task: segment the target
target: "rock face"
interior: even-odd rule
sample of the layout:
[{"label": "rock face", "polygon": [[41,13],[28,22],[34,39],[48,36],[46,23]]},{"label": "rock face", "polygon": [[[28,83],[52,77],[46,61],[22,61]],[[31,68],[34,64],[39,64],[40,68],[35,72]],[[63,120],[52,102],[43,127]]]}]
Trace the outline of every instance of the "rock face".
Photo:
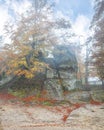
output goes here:
[{"label": "rock face", "polygon": [[10,76],[5,78],[1,80],[0,81],[0,86],[2,86],[2,85],[7,83],[14,77]]},{"label": "rock face", "polygon": [[[28,84],[29,88],[33,87],[36,88],[38,88],[35,90],[34,94],[38,93],[37,92],[37,90],[42,91],[44,87],[48,92],[47,96],[51,98],[57,99],[59,100],[63,100],[64,97],[63,94],[66,90],[68,90],[72,89],[76,87],[76,75],[78,67],[77,66],[77,62],[74,47],[66,45],[57,45],[59,46],[55,46],[52,52],[53,57],[51,58],[44,58],[43,56],[43,61],[47,63],[47,65],[48,63],[50,68],[48,69],[45,68],[44,71],[45,69],[44,73],[37,74],[35,77],[35,78],[27,80],[28,79],[22,79],[22,78],[15,82],[14,81],[12,86],[10,83],[10,87],[13,88],[15,86],[17,89],[19,85],[20,89],[22,87],[26,89]],[[11,82],[10,79],[9,82]]]},{"label": "rock face", "polygon": [[77,66],[77,62],[74,49],[72,48],[74,47],[69,46],[65,46],[59,45],[58,47],[57,45],[53,51],[53,58],[49,58],[47,59],[46,60],[49,65],[51,69],[47,70],[46,76],[45,87],[48,91],[49,92],[49,96],[51,96],[51,97],[56,99],[57,97],[59,101],[63,99],[63,95],[62,95],[65,90],[69,90],[75,88],[76,84],[76,78]]}]

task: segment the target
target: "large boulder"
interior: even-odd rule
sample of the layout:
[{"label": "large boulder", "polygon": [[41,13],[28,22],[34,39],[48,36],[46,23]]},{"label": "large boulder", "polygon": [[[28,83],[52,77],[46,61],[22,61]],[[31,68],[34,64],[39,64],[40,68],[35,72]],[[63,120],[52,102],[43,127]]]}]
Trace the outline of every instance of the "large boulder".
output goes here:
[{"label": "large boulder", "polygon": [[46,61],[49,65],[50,67],[50,69],[48,69],[46,75],[45,88],[47,88],[49,93],[50,93],[51,90],[51,93],[54,93],[52,94],[48,94],[53,98],[54,96],[54,98],[63,99],[63,94],[62,94],[65,90],[69,90],[75,88],[76,86],[76,74],[78,69],[76,57],[74,49],[72,46],[66,46],[60,45],[55,47],[52,54],[53,54],[53,58],[47,58]]}]

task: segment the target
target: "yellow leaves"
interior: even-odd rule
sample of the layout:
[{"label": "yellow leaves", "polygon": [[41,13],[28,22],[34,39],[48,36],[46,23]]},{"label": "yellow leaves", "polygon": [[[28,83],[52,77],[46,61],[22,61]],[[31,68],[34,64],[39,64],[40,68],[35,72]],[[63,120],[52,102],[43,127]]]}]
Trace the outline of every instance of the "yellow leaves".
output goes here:
[{"label": "yellow leaves", "polygon": [[[6,68],[4,68],[7,75],[11,75],[11,74],[19,76],[25,76],[27,78],[33,78],[38,72],[42,72],[46,69],[44,68],[48,68],[48,65],[46,63],[42,62],[38,59],[36,58],[38,55],[38,51],[39,53],[38,49],[36,50],[32,50],[32,48],[31,47],[27,45],[23,45],[19,44],[20,45],[16,47],[16,46],[11,48],[10,50],[8,49],[5,54],[6,54],[6,61],[5,59]],[[31,58],[30,56],[29,63],[30,61],[30,65],[27,64],[26,56],[30,54],[31,53],[33,54]],[[17,49],[16,51],[14,50]]]},{"label": "yellow leaves", "polygon": [[13,66],[11,67],[16,67],[14,68],[18,67],[18,62],[13,62],[15,61],[11,62],[11,64],[9,64]]},{"label": "yellow leaves", "polygon": [[14,74],[18,76],[24,75],[26,78],[33,78],[34,76],[35,75],[31,72],[32,71],[19,69],[15,71]]},{"label": "yellow leaves", "polygon": [[15,68],[19,68],[18,67],[23,65],[26,66],[27,64],[25,59],[12,59],[14,60],[10,60],[8,64],[9,67],[11,68],[11,67]]},{"label": "yellow leaves", "polygon": [[25,60],[21,60],[17,62],[19,66],[22,65],[26,66],[27,64]]},{"label": "yellow leaves", "polygon": [[45,63],[37,61],[34,61],[33,65],[34,63],[34,66],[44,66]]},{"label": "yellow leaves", "polygon": [[39,69],[37,67],[33,67],[31,70],[33,72],[35,72]]},{"label": "yellow leaves", "polygon": [[33,65],[28,68],[29,69],[21,68],[20,69],[20,65],[22,65],[26,66],[27,64],[25,60],[21,60],[20,58],[20,61],[16,61],[18,60],[15,61],[15,60],[10,63],[10,64],[9,68],[12,68],[8,70],[7,73],[10,74],[11,72],[15,75],[20,76],[24,75],[26,78],[33,78],[37,72],[43,72],[47,66],[48,65],[42,62],[36,61],[34,61]]},{"label": "yellow leaves", "polygon": [[42,62],[35,61],[33,64],[33,67],[30,68],[30,71],[33,73],[39,72],[43,72],[46,67],[46,64]]},{"label": "yellow leaves", "polygon": [[6,71],[6,74],[9,75],[12,73],[12,69],[11,71],[10,69]]},{"label": "yellow leaves", "polygon": [[34,77],[34,74],[30,73],[24,76],[29,79]]},{"label": "yellow leaves", "polygon": [[31,67],[31,71],[33,72],[37,71],[35,72],[41,72],[45,70],[45,68],[49,68],[47,64],[43,62],[38,61],[34,61],[33,65],[34,65],[32,69]]}]

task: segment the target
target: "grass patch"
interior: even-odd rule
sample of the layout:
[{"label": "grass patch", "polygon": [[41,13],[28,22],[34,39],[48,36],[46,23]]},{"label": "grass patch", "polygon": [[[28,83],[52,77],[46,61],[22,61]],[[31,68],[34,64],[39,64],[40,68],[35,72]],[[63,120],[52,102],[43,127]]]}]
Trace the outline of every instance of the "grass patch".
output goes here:
[{"label": "grass patch", "polygon": [[94,90],[93,92],[92,90],[92,95],[94,99],[99,101],[104,102],[104,90]]},{"label": "grass patch", "polygon": [[9,95],[10,94],[17,97],[22,98],[26,96],[26,91],[24,89],[20,90],[15,90],[17,91],[10,89],[8,91]]},{"label": "grass patch", "polygon": [[54,105],[49,101],[44,101],[42,104],[43,105],[50,106]]}]

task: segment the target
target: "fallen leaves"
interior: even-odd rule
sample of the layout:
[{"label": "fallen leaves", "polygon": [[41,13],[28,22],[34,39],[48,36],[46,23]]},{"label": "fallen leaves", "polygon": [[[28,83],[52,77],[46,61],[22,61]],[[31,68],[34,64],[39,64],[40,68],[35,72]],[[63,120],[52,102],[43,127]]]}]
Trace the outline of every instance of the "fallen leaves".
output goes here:
[{"label": "fallen leaves", "polygon": [[[55,105],[57,104],[57,101],[55,100],[45,98],[41,97],[37,97],[33,95],[34,96],[30,96],[23,98],[19,99],[21,98],[18,99],[18,97],[12,95],[7,93],[1,93],[0,95],[0,99],[7,101],[12,100],[17,100],[21,101],[25,103],[24,105],[28,105],[26,106],[29,107],[31,102],[36,102],[37,105],[39,105],[44,108],[55,113],[60,113],[62,116],[63,117],[59,120],[63,120],[61,121],[66,122],[72,111],[73,111],[80,108],[81,107],[85,106],[87,104],[85,103],[86,104],[80,103],[72,103],[65,105],[67,104],[61,105],[63,104],[59,105]],[[89,104],[94,105],[100,105],[103,103],[93,100],[92,98],[90,102],[89,103]],[[47,105],[50,103],[51,103],[51,105]],[[46,93],[45,91],[44,93]],[[44,104],[45,103],[47,104]]]},{"label": "fallen leaves", "polygon": [[93,100],[93,98],[90,102],[90,104],[95,105],[101,105],[103,103]]}]

